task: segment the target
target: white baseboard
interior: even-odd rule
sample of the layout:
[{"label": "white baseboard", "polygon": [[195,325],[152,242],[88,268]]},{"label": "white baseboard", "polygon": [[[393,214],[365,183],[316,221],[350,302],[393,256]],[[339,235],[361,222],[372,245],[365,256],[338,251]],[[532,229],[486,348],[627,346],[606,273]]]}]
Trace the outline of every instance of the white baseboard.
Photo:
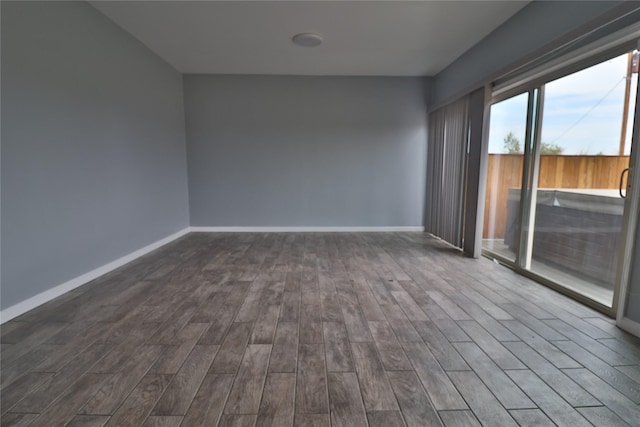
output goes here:
[{"label": "white baseboard", "polygon": [[267,233],[278,232],[420,232],[424,231],[424,226],[409,226],[355,227],[341,226],[335,227],[331,226],[307,227],[281,227],[277,226],[273,227],[254,227],[247,227],[243,226],[231,227],[209,227],[193,226],[189,228],[191,232],[216,232],[220,233],[225,232],[263,232]]},{"label": "white baseboard", "polygon": [[620,328],[633,335],[640,338],[640,323],[634,321],[626,317],[621,317],[617,323]]},{"label": "white baseboard", "polygon": [[63,294],[91,281],[132,261],[190,232],[189,226],[180,231],[148,245],[142,248],[95,269],[75,278],[63,283],[14,305],[0,311],[0,324],[4,323],[39,306]]}]

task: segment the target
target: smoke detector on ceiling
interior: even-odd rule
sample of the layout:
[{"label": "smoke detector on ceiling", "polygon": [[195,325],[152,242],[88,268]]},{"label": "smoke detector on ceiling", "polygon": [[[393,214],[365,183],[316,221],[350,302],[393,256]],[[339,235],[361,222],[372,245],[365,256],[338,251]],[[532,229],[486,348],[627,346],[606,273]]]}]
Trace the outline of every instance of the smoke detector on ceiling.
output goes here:
[{"label": "smoke detector on ceiling", "polygon": [[320,45],[323,41],[322,35],[315,33],[300,33],[293,36],[292,40],[296,45],[304,47],[314,47]]}]

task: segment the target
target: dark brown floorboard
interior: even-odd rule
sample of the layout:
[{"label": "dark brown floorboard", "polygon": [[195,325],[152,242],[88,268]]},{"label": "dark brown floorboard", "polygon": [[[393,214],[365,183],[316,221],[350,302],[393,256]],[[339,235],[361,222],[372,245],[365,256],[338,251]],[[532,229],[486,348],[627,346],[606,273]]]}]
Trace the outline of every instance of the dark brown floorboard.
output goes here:
[{"label": "dark brown floorboard", "polygon": [[616,328],[614,322],[592,310],[485,259],[468,259],[425,233],[193,233],[8,322],[0,328],[2,346],[0,382],[1,426],[283,426],[362,426],[376,427],[449,426],[640,425],[640,340]]}]

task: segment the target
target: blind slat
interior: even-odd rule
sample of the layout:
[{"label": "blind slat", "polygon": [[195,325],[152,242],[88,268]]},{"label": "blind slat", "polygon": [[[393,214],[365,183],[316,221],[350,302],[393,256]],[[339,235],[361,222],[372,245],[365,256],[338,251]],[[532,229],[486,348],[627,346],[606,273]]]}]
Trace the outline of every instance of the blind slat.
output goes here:
[{"label": "blind slat", "polygon": [[464,177],[468,129],[468,96],[460,100],[432,112],[429,117],[429,139],[427,164],[428,169],[426,221],[427,231],[458,247],[462,247],[462,232]]}]

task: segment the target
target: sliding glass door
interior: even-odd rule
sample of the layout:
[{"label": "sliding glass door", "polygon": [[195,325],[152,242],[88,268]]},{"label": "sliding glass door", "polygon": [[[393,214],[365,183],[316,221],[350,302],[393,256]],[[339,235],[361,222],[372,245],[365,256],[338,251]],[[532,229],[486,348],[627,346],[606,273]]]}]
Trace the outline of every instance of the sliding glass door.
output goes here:
[{"label": "sliding glass door", "polygon": [[519,209],[524,157],[523,146],[526,134],[529,93],[524,93],[491,105],[491,123],[489,141],[489,155],[487,169],[487,186],[485,202],[483,241],[483,248],[491,251],[510,261],[515,261],[517,249],[519,230]]},{"label": "sliding glass door", "polygon": [[627,173],[629,166],[638,76],[638,53],[633,50],[556,79],[539,83],[520,94],[496,101],[491,108],[491,117],[483,247],[486,253],[567,292],[606,308],[612,308],[622,240],[627,237],[622,233]]}]

